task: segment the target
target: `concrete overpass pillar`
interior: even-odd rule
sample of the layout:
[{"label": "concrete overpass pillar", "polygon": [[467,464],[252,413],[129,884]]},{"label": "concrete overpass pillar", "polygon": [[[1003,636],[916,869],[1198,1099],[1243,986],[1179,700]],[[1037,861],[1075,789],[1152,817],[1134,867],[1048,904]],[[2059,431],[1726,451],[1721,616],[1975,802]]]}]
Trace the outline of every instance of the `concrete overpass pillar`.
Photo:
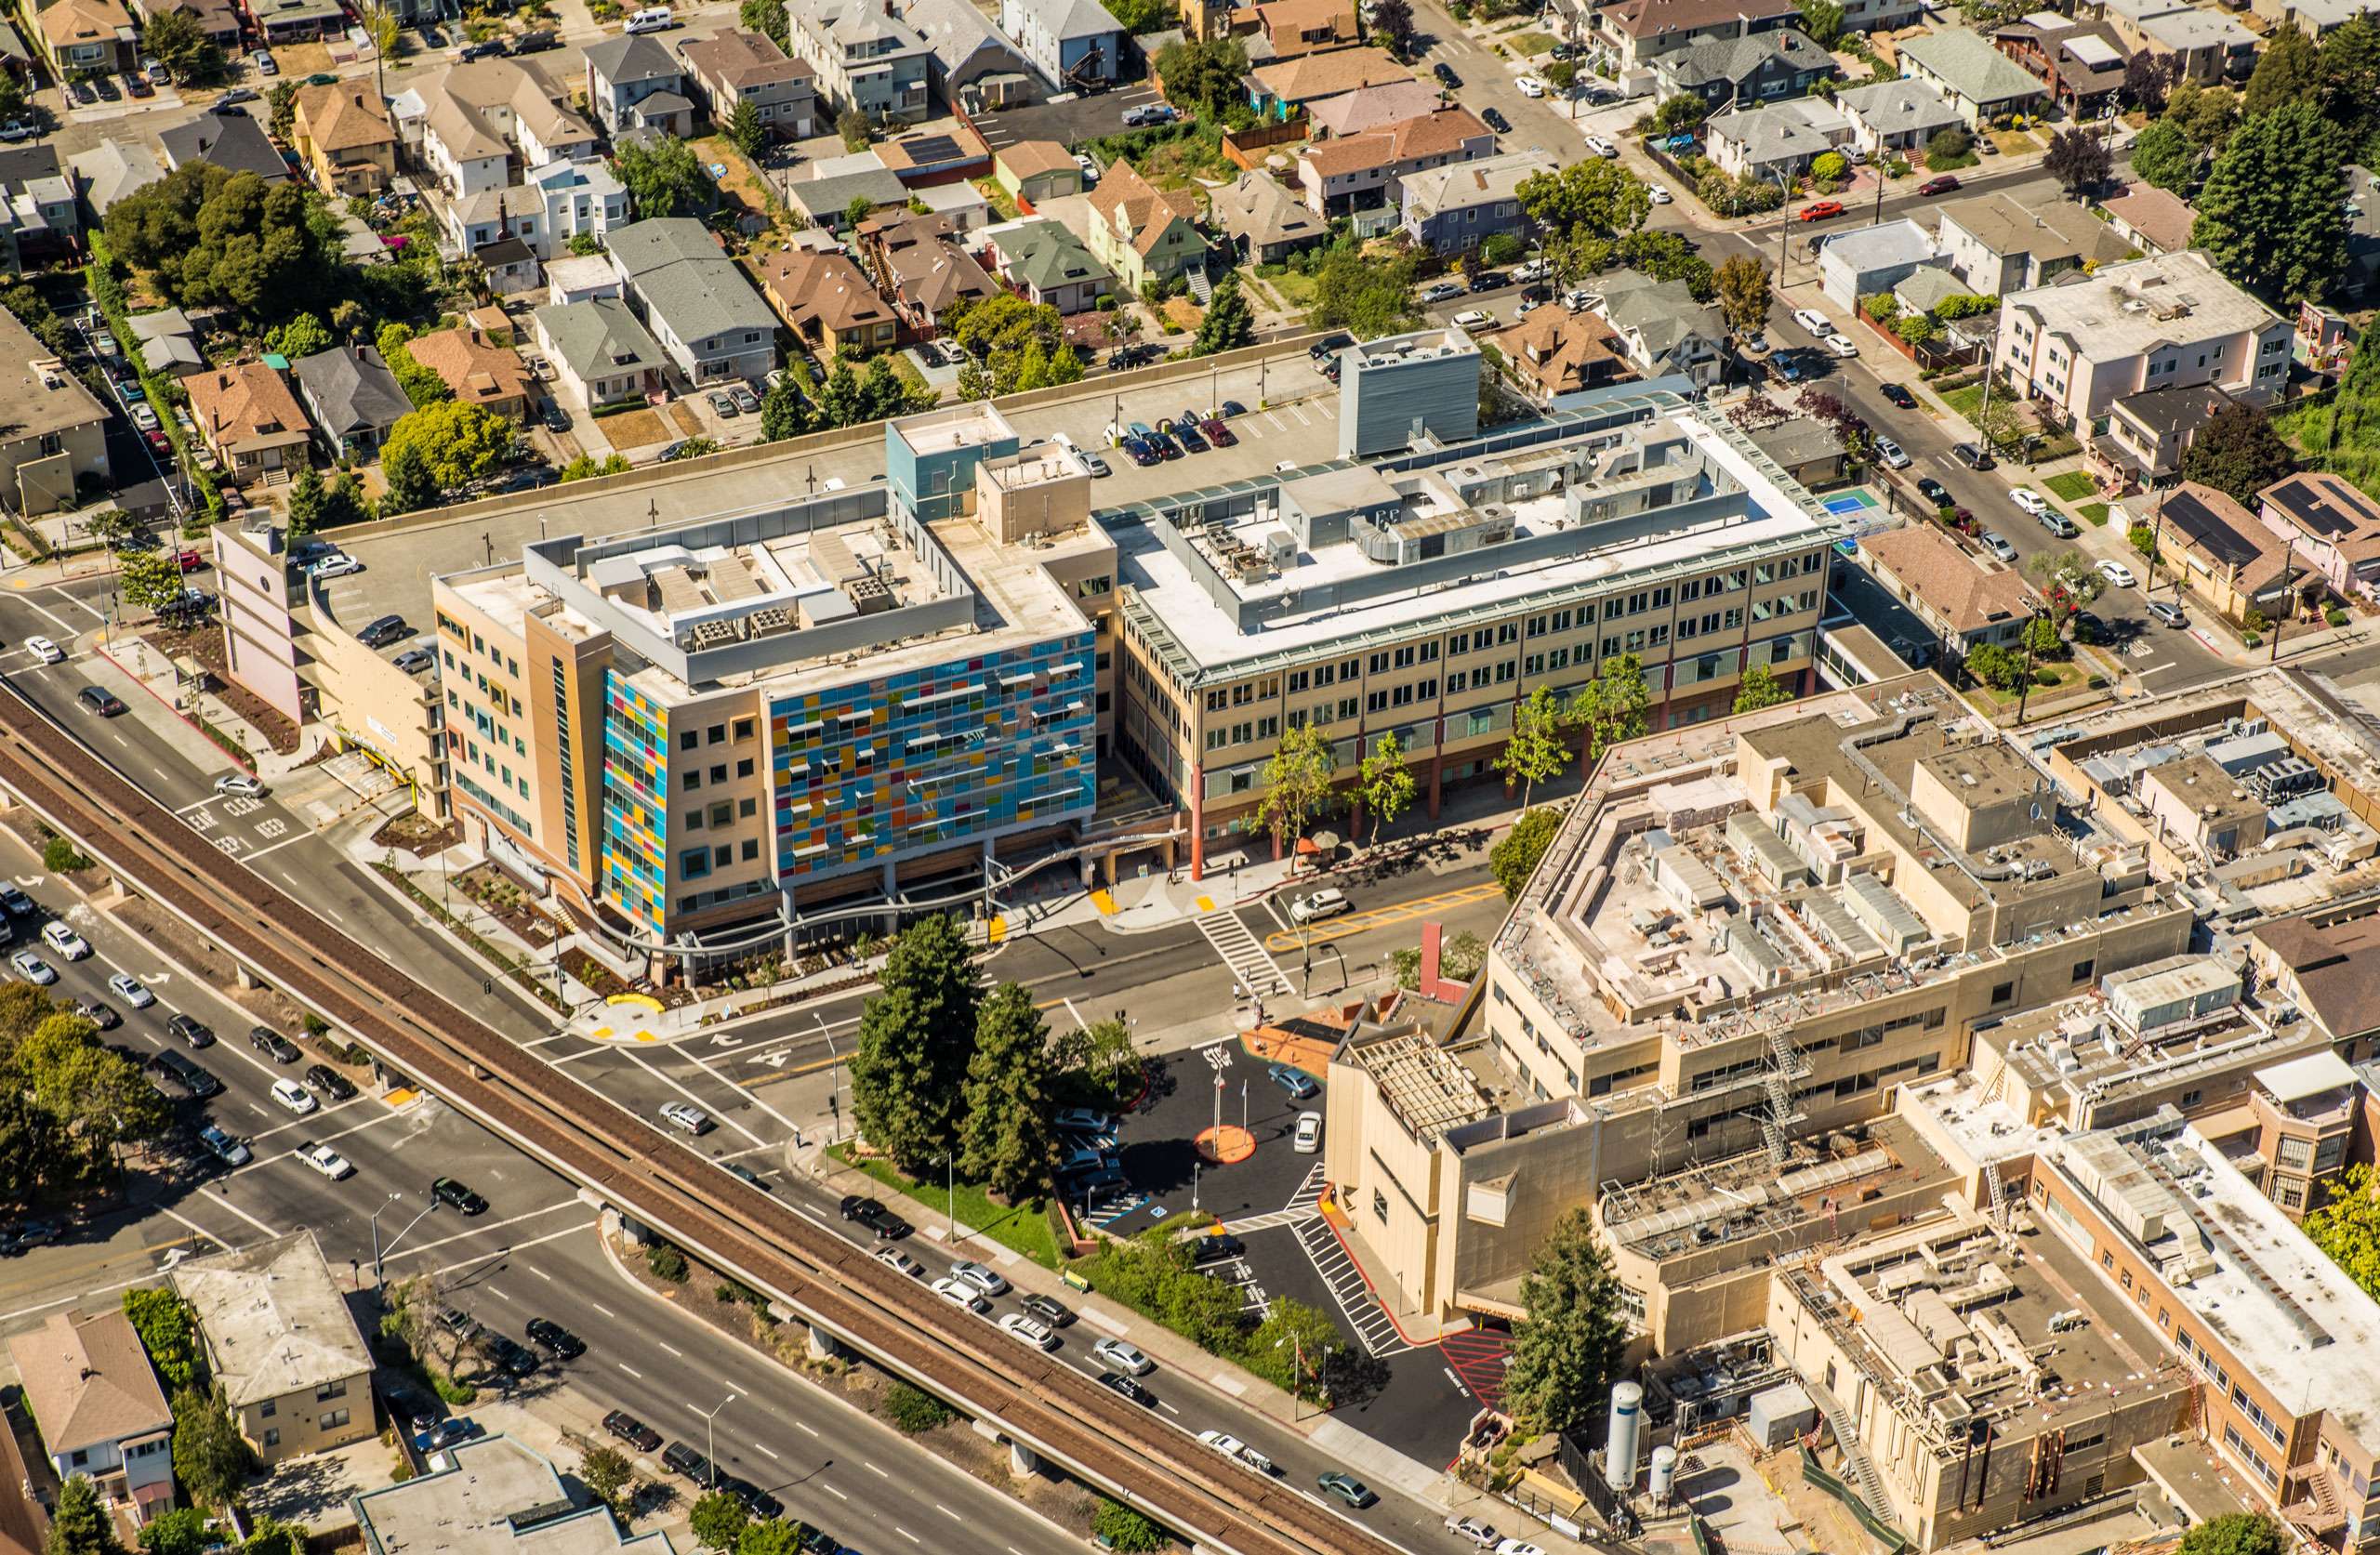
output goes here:
[{"label": "concrete overpass pillar", "polygon": [[235,971],[237,986],[244,991],[253,991],[264,986],[244,964],[235,963]]},{"label": "concrete overpass pillar", "polygon": [[1032,1449],[1018,1442],[1011,1441],[1009,1444],[1010,1469],[1012,1477],[1019,1479],[1031,1478],[1038,1474],[1040,1467],[1038,1456]]},{"label": "concrete overpass pillar", "polygon": [[813,1324],[808,1328],[807,1351],[811,1359],[823,1362],[837,1359],[840,1352],[838,1341],[820,1326]]}]

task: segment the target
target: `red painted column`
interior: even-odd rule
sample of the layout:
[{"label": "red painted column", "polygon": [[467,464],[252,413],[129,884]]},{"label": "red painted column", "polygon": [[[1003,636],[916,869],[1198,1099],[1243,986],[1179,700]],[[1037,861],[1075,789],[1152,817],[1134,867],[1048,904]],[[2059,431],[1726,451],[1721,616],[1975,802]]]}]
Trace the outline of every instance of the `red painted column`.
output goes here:
[{"label": "red painted column", "polygon": [[1203,812],[1203,779],[1201,771],[1194,765],[1190,776],[1189,816],[1190,833],[1190,877],[1194,882],[1202,879],[1204,864]]}]

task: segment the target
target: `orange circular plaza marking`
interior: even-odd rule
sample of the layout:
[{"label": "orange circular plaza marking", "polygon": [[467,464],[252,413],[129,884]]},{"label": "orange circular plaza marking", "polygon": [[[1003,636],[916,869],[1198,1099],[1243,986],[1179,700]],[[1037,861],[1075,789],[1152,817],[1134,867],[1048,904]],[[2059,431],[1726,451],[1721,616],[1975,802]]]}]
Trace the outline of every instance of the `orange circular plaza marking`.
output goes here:
[{"label": "orange circular plaza marking", "polygon": [[1239,1127],[1227,1125],[1203,1130],[1195,1138],[1195,1149],[1210,1164],[1227,1165],[1246,1160],[1255,1153],[1257,1143],[1251,1132]]}]

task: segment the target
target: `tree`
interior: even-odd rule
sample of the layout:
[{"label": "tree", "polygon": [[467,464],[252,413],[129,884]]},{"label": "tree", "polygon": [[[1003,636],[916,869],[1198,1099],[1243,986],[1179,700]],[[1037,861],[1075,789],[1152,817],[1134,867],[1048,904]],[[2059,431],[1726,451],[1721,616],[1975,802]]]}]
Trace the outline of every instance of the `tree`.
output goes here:
[{"label": "tree", "polygon": [[1822,49],[1832,50],[1841,40],[1844,30],[1844,7],[1833,0],[1796,0],[1796,7],[1801,19],[1804,32]]},{"label": "tree", "polygon": [[1328,255],[1316,276],[1315,301],[1308,319],[1314,328],[1345,330],[1363,341],[1400,332],[1419,321],[1411,289],[1415,261],[1409,254],[1384,261],[1368,261],[1358,252],[1336,249]]},{"label": "tree", "polygon": [[2179,56],[2169,53],[2161,54],[2144,48],[2134,53],[2126,63],[2123,91],[2128,99],[2144,113],[2153,116],[2163,112],[2173,87],[2180,73]]},{"label": "tree", "polygon": [[69,1478],[60,1488],[50,1516],[50,1526],[44,1548],[46,1555],[119,1555],[123,1548],[114,1533],[112,1518],[100,1500],[96,1485],[87,1475],[77,1473]]},{"label": "tree", "polygon": [[872,138],[873,127],[866,114],[854,105],[844,109],[836,120],[836,132],[843,141],[847,152],[855,153],[866,150]]},{"label": "tree", "polygon": [[1840,152],[1826,152],[1814,158],[1810,165],[1810,177],[1822,183],[1837,183],[1847,175],[1850,164]]},{"label": "tree", "polygon": [[415,411],[400,418],[388,436],[382,451],[382,466],[391,492],[396,490],[398,477],[390,470],[393,463],[417,464],[436,501],[448,500],[470,485],[494,474],[513,453],[517,429],[503,416],[478,405],[447,400]]},{"label": "tree", "polygon": [[2003,451],[2014,446],[2024,429],[2025,422],[2014,395],[2010,393],[1988,395],[1979,406],[1974,424],[1986,448],[1994,451]]},{"label": "tree", "polygon": [[879,979],[879,992],[866,1005],[849,1071],[855,1120],[866,1140],[906,1169],[938,1164],[956,1144],[956,1113],[977,1029],[976,969],[957,921],[939,914],[912,924],[898,936]]},{"label": "tree", "polygon": [[806,1526],[796,1521],[781,1518],[764,1522],[756,1522],[747,1525],[738,1541],[734,1555],[804,1555]]},{"label": "tree", "polygon": [[1754,664],[1745,669],[1739,680],[1739,689],[1731,711],[1736,714],[1752,712],[1792,700],[1793,695],[1776,677],[1769,665]]},{"label": "tree", "polygon": [[1410,0],[1374,0],[1368,10],[1368,29],[1372,38],[1398,59],[1409,59],[1415,43],[1415,24]]},{"label": "tree", "polygon": [[854,230],[870,218],[876,208],[876,201],[865,194],[855,194],[847,204],[842,213],[845,224]]},{"label": "tree", "polygon": [[1306,825],[1329,800],[1337,761],[1332,741],[1318,728],[1309,725],[1286,730],[1263,771],[1263,788],[1254,814],[1257,821],[1270,829],[1276,851],[1302,837]]},{"label": "tree", "polygon": [[2069,198],[2077,198],[2105,184],[2112,170],[2112,157],[2106,140],[2087,128],[2070,127],[2053,132],[2042,166],[2056,180]]},{"label": "tree", "polygon": [[296,101],[299,85],[296,80],[284,79],[270,89],[267,95],[269,112],[269,126],[273,138],[286,144],[292,137]]},{"label": "tree", "polygon": [[2133,143],[2130,161],[2132,171],[2144,181],[2173,192],[2184,193],[2195,183],[2202,155],[2175,122],[2162,118],[2143,130]]},{"label": "tree", "polygon": [[786,0],[740,0],[738,10],[739,21],[747,30],[761,33],[771,38],[782,51],[790,52],[791,46]]},{"label": "tree", "polygon": [[1944,332],[1940,323],[1928,313],[1909,313],[1901,316],[1894,321],[1892,327],[1897,336],[1912,346],[1922,346],[1939,340]]},{"label": "tree", "polygon": [[2181,1538],[2178,1555],[2281,1555],[2291,1544],[2271,1518],[2259,1512],[2224,1514],[2189,1528]]},{"label": "tree", "polygon": [[2022,645],[2035,661],[2053,661],[2068,657],[2069,651],[2056,619],[2051,613],[2033,616],[2025,627],[2021,637]]},{"label": "tree", "polygon": [[[2292,305],[2317,297],[2334,285],[2347,260],[2345,147],[2314,103],[2301,99],[2247,120],[2227,143],[2197,197],[2192,245],[2206,250],[2222,274],[2271,301]],[[2297,29],[2287,27],[2275,36],[2297,35]]]},{"label": "tree", "polygon": [[1392,823],[1414,802],[1418,785],[1406,759],[1406,748],[1395,731],[1380,735],[1360,763],[1357,790],[1370,815],[1370,838],[1376,842],[1382,828]]},{"label": "tree", "polygon": [[964,1090],[965,1112],[959,1122],[959,1171],[1008,1203],[1017,1203],[1048,1190],[1058,1159],[1051,1092],[1054,1068],[1048,1029],[1028,991],[1018,982],[1001,983],[980,1006]]},{"label": "tree", "polygon": [[308,1532],[304,1526],[265,1514],[257,1520],[248,1537],[240,1547],[243,1555],[306,1555]]},{"label": "tree", "polygon": [[1725,259],[1714,271],[1716,299],[1726,326],[1739,340],[1754,338],[1764,332],[1772,304],[1770,271],[1757,257],[1739,253]]},{"label": "tree", "polygon": [[1950,125],[1934,133],[1927,141],[1926,153],[1929,165],[1959,163],[1970,155],[1973,146],[1973,134],[1963,125]]},{"label": "tree", "polygon": [[1505,1372],[1505,1404],[1529,1432],[1567,1430],[1591,1418],[1602,1406],[1617,1368],[1625,1334],[1620,1285],[1585,1206],[1567,1211],[1539,1247],[1521,1283],[1520,1300],[1527,1318],[1514,1332]]},{"label": "tree", "polygon": [[2319,102],[2324,116],[2339,129],[2350,146],[2363,147],[2370,138],[2380,112],[2380,29],[2366,13],[2358,12],[2320,40],[2317,73]]},{"label": "tree", "polygon": [[402,41],[403,22],[395,7],[385,0],[364,0],[356,11],[358,21],[373,49],[377,85],[387,61],[398,53]]},{"label": "tree", "polygon": [[1640,656],[1627,653],[1604,661],[1596,678],[1581,688],[1563,712],[1562,722],[1567,727],[1586,730],[1590,737],[1586,758],[1591,767],[1613,745],[1644,736],[1648,731],[1649,694]]},{"label": "tree", "polygon": [[171,1290],[159,1287],[138,1287],[126,1291],[122,1304],[125,1316],[139,1336],[152,1365],[169,1390],[178,1391],[205,1381],[205,1363],[189,1305]]},{"label": "tree", "polygon": [[758,158],[765,145],[766,130],[760,117],[757,105],[750,99],[739,99],[730,116],[726,128],[726,136],[732,145],[747,158]]},{"label": "tree", "polygon": [[192,1387],[175,1392],[172,1402],[173,1421],[172,1457],[175,1473],[196,1503],[219,1509],[230,1504],[253,1469],[253,1457],[245,1441],[240,1436],[218,1386],[211,1394]]},{"label": "tree", "polygon": [[2218,150],[2241,121],[2240,98],[2228,87],[2204,86],[2187,80],[2177,83],[2170,94],[2163,122],[2173,123],[2198,150],[2211,153]]},{"label": "tree", "polygon": [[[1168,1548],[1171,1542],[1161,1528],[1136,1509],[1102,1496],[1091,1522],[1091,1532],[1104,1546],[1120,1555],[1150,1555]],[[1391,0],[1401,5],[1405,0]]]},{"label": "tree", "polygon": [[409,325],[394,321],[382,324],[376,333],[374,344],[416,410],[453,398],[451,389],[438,374],[420,365],[408,348],[415,333]]},{"label": "tree", "polygon": [[339,272],[311,217],[308,190],[292,180],[269,185],[254,173],[232,173],[209,164],[192,162],[111,206],[105,231],[111,249],[127,263],[152,275],[175,303],[224,307],[258,322],[281,319],[312,306]]},{"label": "tree", "polygon": [[751,1518],[740,1497],[725,1490],[714,1490],[700,1496],[690,1509],[690,1529],[701,1548],[717,1551],[734,1551]]},{"label": "tree", "polygon": [[1122,0],[1121,4],[1109,12],[1125,30],[1136,35],[1164,30],[1179,24],[1179,12],[1169,0]]},{"label": "tree", "polygon": [[204,33],[193,12],[185,9],[161,9],[148,16],[141,28],[141,48],[160,61],[178,82],[190,83],[210,79],[222,70],[221,50]]},{"label": "tree", "polygon": [[1244,103],[1245,89],[1241,84],[1250,67],[1242,40],[1232,37],[1213,40],[1188,40],[1169,44],[1157,55],[1153,67],[1169,102],[1202,116],[1220,120],[1230,107]]},{"label": "tree", "polygon": [[1584,231],[1608,239],[1641,229],[1652,210],[1649,194],[1644,183],[1615,159],[1586,158],[1555,171],[1533,173],[1519,183],[1515,191],[1521,205],[1542,228],[1567,232]]},{"label": "tree", "polygon": [[597,1444],[587,1449],[581,1460],[579,1475],[588,1491],[611,1509],[615,1518],[625,1525],[631,1498],[629,1493],[633,1476],[633,1465],[626,1455],[607,1445]]},{"label": "tree", "polygon": [[1211,355],[1254,343],[1253,315],[1234,271],[1227,272],[1216,287],[1196,335],[1193,355]]},{"label": "tree", "polygon": [[608,455],[600,464],[585,452],[576,455],[558,472],[558,483],[564,483],[615,474],[627,473],[631,467],[625,456],[615,452]]},{"label": "tree", "polygon": [[2183,477],[2220,490],[2253,510],[2257,492],[2295,471],[2296,460],[2293,451],[2274,429],[2265,410],[2238,402],[2228,402],[2210,416],[2183,453],[2180,467]]},{"label": "tree", "polygon": [[1654,112],[1652,125],[1653,134],[1664,138],[1699,131],[1708,117],[1709,106],[1698,94],[1679,93],[1661,100]]},{"label": "tree", "polygon": [[636,215],[642,219],[697,214],[710,206],[715,193],[711,180],[688,142],[671,136],[634,139],[615,149],[614,162],[618,177],[631,197]]},{"label": "tree", "polygon": [[1708,302],[1715,294],[1715,273],[1710,263],[1696,253],[1692,242],[1675,231],[1648,229],[1626,233],[1615,244],[1614,255],[1620,263],[1659,281],[1684,281],[1697,302]]},{"label": "tree", "polygon": [[152,613],[162,612],[182,600],[184,585],[178,562],[159,552],[125,554],[119,560],[121,592],[127,604]]},{"label": "tree", "polygon": [[2244,118],[2250,121],[2294,103],[2306,103],[2319,107],[2319,61],[2317,46],[2311,36],[2299,27],[2278,28],[2267,41],[2243,94],[2241,106]]},{"label": "tree", "polygon": [[205,1512],[194,1507],[178,1507],[153,1514],[139,1531],[139,1548],[148,1555],[203,1555],[213,1545]]},{"label": "tree", "polygon": [[266,339],[268,349],[293,361],[331,349],[337,342],[320,318],[312,313],[299,313],[268,333]]},{"label": "tree", "polygon": [[1571,752],[1562,737],[1562,711],[1550,688],[1540,683],[1515,708],[1512,733],[1502,750],[1493,759],[1494,767],[1504,775],[1507,785],[1521,784],[1523,809],[1527,810],[1530,794],[1537,782],[1551,780],[1567,769]]},{"label": "tree", "polygon": [[806,434],[815,428],[812,408],[787,375],[771,385],[762,398],[762,428],[765,440],[774,441]]}]

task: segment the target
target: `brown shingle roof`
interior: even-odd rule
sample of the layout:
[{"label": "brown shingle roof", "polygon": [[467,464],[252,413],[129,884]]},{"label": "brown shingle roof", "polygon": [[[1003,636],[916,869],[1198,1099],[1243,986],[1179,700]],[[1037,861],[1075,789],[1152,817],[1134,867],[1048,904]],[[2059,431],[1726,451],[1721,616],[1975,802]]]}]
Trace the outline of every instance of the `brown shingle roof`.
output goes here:
[{"label": "brown shingle roof", "polygon": [[1412,73],[1378,47],[1353,47],[1320,53],[1255,70],[1252,77],[1277,99],[1294,104],[1368,86],[1412,79]]},{"label": "brown shingle roof", "polygon": [[1888,570],[1911,593],[1924,600],[1960,633],[1976,631],[2010,617],[2028,615],[2042,602],[2039,595],[2013,570],[1986,571],[1936,525],[1918,524],[1862,537],[1858,544],[1874,563]]},{"label": "brown shingle roof", "polygon": [[522,361],[514,351],[496,346],[477,329],[460,325],[413,338],[405,348],[419,365],[438,375],[460,401],[481,405],[530,396],[530,379]]},{"label": "brown shingle roof", "polygon": [[1465,108],[1448,106],[1363,134],[1326,141],[1308,147],[1302,159],[1323,177],[1455,154],[1471,138],[1493,136],[1484,122]]},{"label": "brown shingle roof", "polygon": [[279,373],[258,361],[192,375],[183,380],[185,389],[203,432],[220,447],[235,451],[251,446],[271,446],[308,437],[310,425],[288,385]]},{"label": "brown shingle roof", "polygon": [[1123,225],[1130,225],[1134,248],[1144,256],[1153,248],[1175,217],[1195,223],[1198,212],[1195,196],[1185,190],[1160,191],[1149,183],[1130,163],[1119,160],[1108,168],[1100,185],[1088,195],[1089,203],[1099,218],[1120,235]]},{"label": "brown shingle roof", "polygon": [[707,39],[686,42],[678,50],[688,65],[701,77],[719,80],[733,87],[777,84],[814,76],[813,68],[805,61],[790,59],[765,34],[732,29]]},{"label": "brown shingle roof", "polygon": [[395,138],[384,101],[367,78],[352,78],[330,84],[302,87],[296,97],[295,120],[299,134],[326,152],[393,143]]},{"label": "brown shingle roof", "polygon": [[1796,7],[1780,0],[1621,0],[1603,9],[1601,16],[1622,33],[1641,39],[1677,30],[1690,30],[1747,18],[1754,20],[1797,16]]},{"label": "brown shingle roof", "polygon": [[761,281],[787,322],[798,327],[813,321],[829,333],[892,320],[894,315],[853,261],[845,253],[791,249],[769,257],[760,266]]},{"label": "brown shingle roof", "polygon": [[2302,918],[2280,918],[2254,927],[2249,932],[2294,973],[2315,1014],[2334,1037],[2345,1040],[2380,1028],[2380,917],[2367,916],[2320,927]]},{"label": "brown shingle roof", "polygon": [[1597,316],[1588,312],[1573,313],[1561,307],[1541,307],[1500,334],[1495,340],[1513,367],[1537,380],[1549,394],[1569,393],[1630,376],[1625,348],[1611,334]]},{"label": "brown shingle roof", "polygon": [[1024,140],[1002,149],[997,154],[997,160],[1020,180],[1046,172],[1078,169],[1073,157],[1059,142],[1048,140]]},{"label": "brown shingle roof", "polygon": [[43,35],[54,48],[102,41],[115,41],[133,27],[131,16],[120,0],[59,0],[39,12],[35,20]]},{"label": "brown shingle roof", "polygon": [[2124,193],[2100,202],[2104,209],[2162,251],[2171,252],[2188,247],[2196,214],[2186,201],[2167,191],[2144,182],[2131,185]]},{"label": "brown shingle roof", "polygon": [[60,1454],[170,1429],[173,1417],[136,1332],[120,1310],[95,1313],[56,1312],[38,1330],[12,1337],[7,1342],[30,1406],[51,1452]]}]

